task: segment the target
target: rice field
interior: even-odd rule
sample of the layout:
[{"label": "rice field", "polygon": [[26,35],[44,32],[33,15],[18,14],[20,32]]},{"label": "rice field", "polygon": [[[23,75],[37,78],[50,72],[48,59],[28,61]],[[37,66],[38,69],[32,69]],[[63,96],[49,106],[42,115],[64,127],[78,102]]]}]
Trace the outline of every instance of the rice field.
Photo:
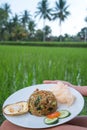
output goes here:
[{"label": "rice field", "polygon": [[[65,80],[77,85],[87,85],[87,49],[83,48],[68,48],[48,47],[40,47],[20,46],[0,46],[0,121],[1,123],[4,119],[2,115],[2,107],[3,103],[8,96],[18,90],[25,87],[35,84],[40,84],[46,79],[53,80],[57,80],[57,79],[61,80]],[[82,114],[86,114],[87,112],[86,108],[87,106],[85,102],[85,107],[81,113]],[[86,100],[86,96],[84,101],[87,102]]]}]

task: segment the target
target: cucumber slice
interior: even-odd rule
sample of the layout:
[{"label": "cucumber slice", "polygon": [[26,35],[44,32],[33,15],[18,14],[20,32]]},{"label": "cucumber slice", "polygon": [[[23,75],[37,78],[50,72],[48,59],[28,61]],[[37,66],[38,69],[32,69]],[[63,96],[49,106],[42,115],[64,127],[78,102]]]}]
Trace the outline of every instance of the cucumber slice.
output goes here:
[{"label": "cucumber slice", "polygon": [[62,119],[67,117],[71,115],[71,113],[67,110],[61,110],[59,111],[60,113],[59,119]]},{"label": "cucumber slice", "polygon": [[46,118],[44,120],[45,124],[49,125],[58,123],[58,118],[52,118],[54,119]]}]

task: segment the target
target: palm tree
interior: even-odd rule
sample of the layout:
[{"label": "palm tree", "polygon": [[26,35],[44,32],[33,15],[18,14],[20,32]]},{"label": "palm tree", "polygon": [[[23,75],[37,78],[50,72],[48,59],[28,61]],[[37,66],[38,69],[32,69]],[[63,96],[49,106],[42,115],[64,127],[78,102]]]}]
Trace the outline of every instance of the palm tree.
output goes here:
[{"label": "palm tree", "polygon": [[21,21],[24,27],[27,29],[27,25],[30,19],[31,19],[31,15],[29,11],[25,10],[24,9],[23,15],[22,13]]},{"label": "palm tree", "polygon": [[[85,43],[87,40],[87,27],[85,30]],[[85,22],[87,23],[87,15],[85,18]]]},{"label": "palm tree", "polygon": [[10,7],[11,6],[6,3],[1,6],[3,7],[0,7],[0,39],[3,39],[4,32],[6,31],[6,26],[8,22],[9,18],[9,13],[11,13]]},{"label": "palm tree", "polygon": [[50,27],[51,26],[46,25],[44,29],[46,38],[48,38],[52,31]]},{"label": "palm tree", "polygon": [[11,33],[12,33],[14,28],[16,28],[16,26],[17,26],[19,22],[18,15],[16,14],[11,18],[13,19],[11,19],[7,22],[6,27],[11,37]]},{"label": "palm tree", "polygon": [[85,22],[87,22],[87,17],[85,17]]},{"label": "palm tree", "polygon": [[3,7],[2,7],[6,13],[7,14],[7,18],[10,16],[8,15],[12,13],[11,12],[10,5],[7,3],[3,4]]},{"label": "palm tree", "polygon": [[45,21],[46,19],[51,20],[51,13],[52,9],[50,7],[49,9],[49,4],[47,0],[43,0],[39,2],[37,7],[37,11],[35,12],[35,16],[36,18],[39,14],[41,20],[42,17],[43,19],[43,41],[45,41],[45,31],[44,33]]},{"label": "palm tree", "polygon": [[28,28],[30,33],[30,36],[33,37],[34,35],[36,25],[34,21],[32,20],[30,20],[28,24]]},{"label": "palm tree", "polygon": [[70,12],[66,9],[68,9],[69,5],[68,6],[66,0],[58,0],[58,3],[56,0],[55,4],[54,13],[52,14],[53,16],[53,20],[59,19],[60,33],[60,42],[61,40],[61,25],[64,20],[70,15]]},{"label": "palm tree", "polygon": [[19,17],[16,13],[12,18],[11,21],[14,27],[16,27],[17,24],[19,24]]}]

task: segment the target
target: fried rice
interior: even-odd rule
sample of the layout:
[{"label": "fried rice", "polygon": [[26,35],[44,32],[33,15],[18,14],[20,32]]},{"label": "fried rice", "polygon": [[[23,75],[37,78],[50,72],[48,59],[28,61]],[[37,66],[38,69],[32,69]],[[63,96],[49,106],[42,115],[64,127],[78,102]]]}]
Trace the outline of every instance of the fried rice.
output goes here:
[{"label": "fried rice", "polygon": [[52,92],[50,91],[36,89],[31,95],[29,98],[28,102],[29,112],[34,115],[38,116],[42,116],[50,114],[55,111],[57,110],[57,102],[56,98]]}]

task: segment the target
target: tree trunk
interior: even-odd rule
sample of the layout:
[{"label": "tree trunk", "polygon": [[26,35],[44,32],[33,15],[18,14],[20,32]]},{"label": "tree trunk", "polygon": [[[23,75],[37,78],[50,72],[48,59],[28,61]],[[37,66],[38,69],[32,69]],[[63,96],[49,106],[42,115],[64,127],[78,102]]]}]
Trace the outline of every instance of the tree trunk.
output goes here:
[{"label": "tree trunk", "polygon": [[43,17],[43,42],[45,42],[45,19]]},{"label": "tree trunk", "polygon": [[61,19],[59,23],[60,29],[60,43],[62,40],[62,30]]}]

